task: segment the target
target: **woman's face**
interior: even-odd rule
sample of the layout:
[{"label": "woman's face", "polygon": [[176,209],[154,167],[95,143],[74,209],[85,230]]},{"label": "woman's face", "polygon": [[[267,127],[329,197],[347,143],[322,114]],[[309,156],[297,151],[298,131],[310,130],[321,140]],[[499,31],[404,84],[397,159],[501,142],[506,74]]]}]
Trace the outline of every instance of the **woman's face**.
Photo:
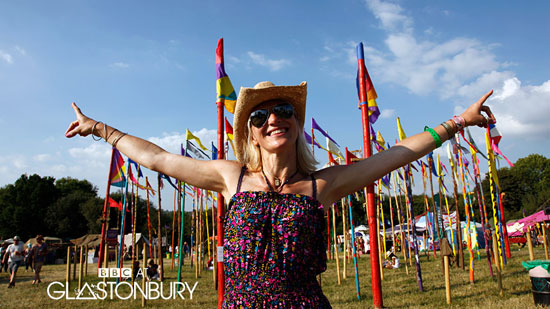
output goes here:
[{"label": "woman's face", "polygon": [[267,109],[271,111],[265,124],[260,129],[250,124],[250,128],[252,136],[252,142],[256,145],[269,152],[277,152],[291,149],[295,149],[295,145],[297,140],[297,133],[298,123],[295,116],[288,118],[281,117],[272,112],[272,108],[278,105],[285,104],[286,102],[279,100],[273,100],[264,102],[255,107],[252,111],[253,112],[260,109]]}]

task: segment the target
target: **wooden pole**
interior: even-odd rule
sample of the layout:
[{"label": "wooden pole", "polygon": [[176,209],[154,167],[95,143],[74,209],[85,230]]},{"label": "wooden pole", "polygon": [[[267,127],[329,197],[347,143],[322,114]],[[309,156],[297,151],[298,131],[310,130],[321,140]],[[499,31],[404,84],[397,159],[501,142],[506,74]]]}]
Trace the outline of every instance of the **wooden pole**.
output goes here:
[{"label": "wooden pole", "polygon": [[[104,247],[104,268],[108,268],[109,256],[109,245],[107,242]],[[106,275],[104,278],[103,276],[103,283],[106,284],[107,279]],[[116,257],[116,254],[115,255]],[[99,264],[99,261],[98,262]]]},{"label": "wooden pole", "polygon": [[84,258],[85,266],[85,277],[87,277],[88,273],[88,245],[86,245],[85,248],[85,260]]},{"label": "wooden pole", "polygon": [[336,219],[335,212],[337,205],[333,203],[332,211],[332,215],[333,221],[332,219],[333,227],[333,240],[335,256],[337,272],[337,279],[338,285],[341,285],[340,267],[339,262],[338,250],[336,230]]},{"label": "wooden pole", "polygon": [[529,254],[529,257],[531,261],[534,260],[534,254],[533,249],[531,235],[531,231],[529,227],[527,233],[526,231]]},{"label": "wooden pole", "polygon": [[[134,186],[135,188],[134,203],[132,211],[133,215],[132,232],[132,286],[136,278],[135,277],[134,273],[135,269],[135,265],[136,260],[140,260],[138,258],[138,252],[136,246],[136,230],[137,214],[138,192],[139,189],[138,186],[133,184],[132,187],[132,192],[134,192]],[[138,166],[138,172],[139,170],[139,164]],[[139,180],[139,175],[138,178]]]},{"label": "wooden pole", "polygon": [[113,168],[112,169],[115,152],[115,147],[112,147],[111,159],[110,160],[106,193],[104,201],[103,216],[101,232],[100,250],[98,256],[98,269],[100,268],[103,260],[103,252],[105,244],[106,231],[108,230],[108,212],[110,208],[108,206],[108,202],[110,194],[110,190]]},{"label": "wooden pole", "polygon": [[543,240],[545,252],[545,259],[548,260],[549,258],[548,247],[546,233],[546,225],[547,224],[543,223],[541,225],[543,236]]},{"label": "wooden pole", "polygon": [[446,294],[446,298],[447,304],[451,304],[451,294],[450,283],[449,264],[449,256],[444,256],[444,264],[445,280]]},{"label": "wooden pole", "polygon": [[73,280],[76,279],[76,275],[77,261],[77,247],[75,244],[74,248],[73,263],[73,274],[72,276]]},{"label": "wooden pole", "polygon": [[68,246],[67,249],[67,256],[66,275],[66,286],[67,290],[70,290],[70,282],[71,276],[70,278],[71,264],[71,246]]},{"label": "wooden pole", "polygon": [[79,254],[80,258],[79,263],[79,268],[78,285],[79,292],[82,286],[83,268],[83,248],[84,247],[80,246]]},{"label": "wooden pole", "polygon": [[[142,271],[143,269],[142,276],[142,282],[141,287],[142,285],[142,290],[145,291],[145,285],[147,272],[146,268],[147,262],[147,254],[146,245],[144,241],[143,246],[143,252]],[[144,307],[145,307],[146,303],[146,299],[144,295],[142,293],[142,299],[141,306]]]},{"label": "wooden pole", "polygon": [[[380,240],[380,233],[379,229],[380,225],[379,223],[381,203],[377,203],[377,214],[376,218],[377,220],[376,237]],[[382,258],[382,250],[378,250],[378,254],[379,260],[378,258],[379,263],[378,264],[380,271],[380,279],[383,280],[384,280],[383,266],[382,263],[383,259]],[[371,238],[374,235],[370,235]],[[378,242],[381,243],[380,241]]]},{"label": "wooden pole", "polygon": [[456,218],[457,241],[458,249],[458,253],[460,253],[456,256],[457,262],[457,266],[464,270],[464,257],[462,241],[462,229],[461,225],[460,212],[458,202],[458,195],[456,177],[452,155],[449,159],[451,167],[454,193],[455,204]]},{"label": "wooden pole", "polygon": [[213,285],[214,289],[217,289],[217,264],[216,262],[217,256],[215,248],[216,248],[215,243],[215,214],[214,199],[212,199],[211,211],[212,229],[212,251],[213,279]]},{"label": "wooden pole", "polygon": [[341,199],[342,210],[343,230],[344,241],[343,246],[343,279],[347,279],[347,238],[346,217],[346,212],[344,198]]}]

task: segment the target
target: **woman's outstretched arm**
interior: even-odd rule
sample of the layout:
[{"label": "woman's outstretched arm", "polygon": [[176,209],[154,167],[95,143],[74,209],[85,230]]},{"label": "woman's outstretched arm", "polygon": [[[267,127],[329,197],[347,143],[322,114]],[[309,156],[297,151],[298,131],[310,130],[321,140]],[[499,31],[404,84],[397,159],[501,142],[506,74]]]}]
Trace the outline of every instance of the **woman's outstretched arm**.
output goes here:
[{"label": "woman's outstretched arm", "polygon": [[[422,157],[432,151],[436,148],[434,137],[428,132],[425,132],[415,135],[404,140],[385,151],[376,154],[371,157],[351,165],[331,167],[320,171],[316,174],[319,181],[319,200],[325,205],[330,205],[335,201],[346,195],[356,192],[392,171]],[[492,92],[490,91],[469,107],[461,116],[465,121],[464,125],[467,126],[477,125],[481,127],[485,127],[490,123],[494,123],[495,119],[489,108],[483,105]],[[447,130],[443,125],[439,125],[433,129],[440,138],[442,142],[447,140],[451,137],[447,131],[448,128],[455,134],[458,130],[457,126],[454,121],[450,120],[445,122],[448,126]],[[486,112],[489,118],[485,118],[480,112]]]},{"label": "woman's outstretched arm", "polygon": [[76,120],[71,123],[65,134],[66,137],[70,138],[77,135],[86,136],[92,134],[104,139],[124,154],[139,164],[149,169],[162,173],[198,187],[222,193],[227,198],[229,198],[229,192],[228,188],[233,188],[235,180],[239,175],[241,166],[237,162],[224,160],[217,160],[207,161],[197,160],[168,152],[155,144],[140,138],[123,133],[116,129],[94,120],[84,115],[74,102],[72,106],[75,112]]}]

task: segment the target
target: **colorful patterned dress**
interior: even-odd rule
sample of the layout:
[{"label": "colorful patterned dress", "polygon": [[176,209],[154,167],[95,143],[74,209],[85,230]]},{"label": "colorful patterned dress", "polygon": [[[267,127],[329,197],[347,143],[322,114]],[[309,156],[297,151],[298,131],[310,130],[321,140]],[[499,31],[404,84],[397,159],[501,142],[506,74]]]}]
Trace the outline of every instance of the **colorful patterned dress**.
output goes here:
[{"label": "colorful patterned dress", "polygon": [[[326,248],[323,235],[325,224],[322,205],[313,197],[303,195],[256,191],[239,192],[242,179],[242,173],[236,193],[231,200],[225,221],[224,254],[225,286],[224,308],[331,308],[315,277],[326,270]],[[316,188],[313,176],[312,178],[314,197],[316,194]]]}]

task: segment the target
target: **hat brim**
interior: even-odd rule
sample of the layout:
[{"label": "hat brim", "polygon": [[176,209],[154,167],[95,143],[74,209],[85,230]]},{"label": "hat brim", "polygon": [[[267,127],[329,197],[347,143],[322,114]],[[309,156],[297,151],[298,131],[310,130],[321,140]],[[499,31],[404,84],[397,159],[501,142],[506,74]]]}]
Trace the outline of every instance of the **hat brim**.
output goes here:
[{"label": "hat brim", "polygon": [[271,86],[263,88],[251,88],[241,87],[239,95],[236,103],[233,126],[234,130],[234,143],[237,160],[244,164],[244,149],[248,137],[245,133],[249,115],[256,106],[264,102],[272,100],[282,100],[288,102],[294,107],[295,115],[302,130],[305,122],[305,115],[307,91],[307,83],[305,81],[295,86]]}]

